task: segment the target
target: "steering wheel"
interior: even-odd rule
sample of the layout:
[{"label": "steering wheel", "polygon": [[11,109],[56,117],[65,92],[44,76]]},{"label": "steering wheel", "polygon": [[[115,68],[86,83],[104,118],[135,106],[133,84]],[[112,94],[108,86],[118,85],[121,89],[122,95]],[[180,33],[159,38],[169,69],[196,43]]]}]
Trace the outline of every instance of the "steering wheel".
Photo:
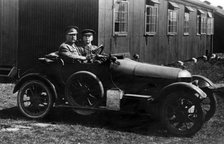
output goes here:
[{"label": "steering wheel", "polygon": [[107,61],[108,57],[107,55],[97,54],[92,54],[94,55],[90,55],[87,60],[88,63],[102,63],[106,61]]},{"label": "steering wheel", "polygon": [[104,46],[102,44],[99,46],[94,50],[93,51],[94,54],[101,54],[103,52],[104,48]]}]

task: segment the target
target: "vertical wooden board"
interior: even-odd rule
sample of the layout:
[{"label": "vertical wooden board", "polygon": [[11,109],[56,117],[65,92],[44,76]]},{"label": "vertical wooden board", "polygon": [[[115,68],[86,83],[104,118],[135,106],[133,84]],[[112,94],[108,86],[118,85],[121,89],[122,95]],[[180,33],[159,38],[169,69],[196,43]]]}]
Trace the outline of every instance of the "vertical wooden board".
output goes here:
[{"label": "vertical wooden board", "polygon": [[[108,32],[109,28],[107,26],[107,21],[109,20],[108,15],[109,17],[109,13],[111,13],[111,10],[110,10],[106,7],[109,2],[104,0],[99,0],[99,11],[98,18],[99,16],[98,23],[98,44],[103,44],[104,46],[104,52],[109,53],[110,53],[111,49],[111,47],[110,36],[108,36],[112,33],[109,31]],[[110,23],[109,21],[108,24]]]},{"label": "vertical wooden board", "polygon": [[106,12],[104,8],[105,6],[105,1],[103,0],[99,0],[99,11],[98,16],[99,14],[98,18],[99,16],[98,25],[98,44],[103,43],[104,43],[104,39],[105,35],[104,30],[105,32],[105,14]]},{"label": "vertical wooden board", "polygon": [[135,1],[133,0],[132,3],[134,4],[130,5],[129,6],[129,18],[130,22],[129,25],[129,29],[132,29],[130,30],[129,31],[130,36],[129,39],[129,52],[132,54],[139,54],[139,50],[138,48],[138,52],[134,45],[134,43],[135,39],[136,39],[134,35],[135,35],[135,32],[133,30],[135,22],[134,15],[134,5]]},{"label": "vertical wooden board", "polygon": [[10,65],[8,66],[16,65],[16,53],[18,41],[18,0],[9,0],[11,1],[2,0],[1,3],[1,52],[0,65]]},{"label": "vertical wooden board", "polygon": [[130,10],[131,15],[132,19],[131,24],[132,22],[132,27],[130,28],[130,32],[132,39],[131,37],[130,45],[132,53],[133,54],[135,54],[136,53],[140,55],[140,59],[143,60],[144,60],[145,54],[144,52],[145,46],[144,47],[145,39],[143,38],[144,34],[144,13],[145,5],[144,0],[139,0],[137,1],[133,0],[131,9]]},{"label": "vertical wooden board", "polygon": [[170,51],[169,46],[169,40],[167,34],[167,14],[168,2],[166,1],[160,1],[159,10],[159,46],[157,50],[157,59],[158,59],[162,57],[164,58],[161,61],[160,59],[160,63],[164,62],[165,63],[169,63],[169,59],[170,55],[169,56]]},{"label": "vertical wooden board", "polygon": [[106,0],[108,1],[103,0],[99,0],[99,17],[98,21],[99,25],[99,38],[98,43],[103,43],[105,47],[105,52],[111,53],[113,49],[111,48],[113,47],[112,43],[111,39],[112,41],[113,24],[113,20],[112,22],[113,16],[113,10],[112,8],[113,4],[113,0]]},{"label": "vertical wooden board", "polygon": [[153,35],[155,36],[147,37],[143,37],[143,39],[144,43],[143,43],[145,46],[145,50],[144,52],[146,61],[152,63],[159,63],[159,59],[162,59],[162,57],[159,57],[158,54],[158,39],[157,35]]},{"label": "vertical wooden board", "polygon": [[178,52],[178,56],[177,58],[178,60],[185,59],[186,55],[186,51],[187,47],[184,46],[184,18],[185,6],[181,4],[179,4],[179,8],[180,7],[178,11],[178,35],[177,33],[178,40],[176,45],[177,45]]},{"label": "vertical wooden board", "polygon": [[206,46],[208,45],[206,45],[207,41],[206,43],[207,37],[206,39],[207,35],[205,33],[202,37],[201,44],[200,53],[196,56],[199,57],[205,54],[206,50]]},{"label": "vertical wooden board", "polygon": [[113,5],[113,0],[108,0],[105,4],[105,15],[104,19],[105,23],[105,29],[104,27],[105,31],[104,32],[106,37],[111,37],[113,34],[113,7],[112,9]]},{"label": "vertical wooden board", "polygon": [[211,54],[212,53],[213,53],[212,41],[210,40],[212,40],[212,36],[211,35],[207,35],[206,40],[206,50],[205,55],[207,52]]},{"label": "vertical wooden board", "polygon": [[168,35],[167,34],[167,16],[168,6],[168,2],[165,0],[164,1],[160,1],[159,10],[159,30],[160,28],[159,33],[159,35],[164,36]]},{"label": "vertical wooden board", "polygon": [[224,26],[224,21],[223,16],[218,15],[220,14],[215,13],[214,16],[214,40],[213,45],[215,54],[216,53],[224,53],[224,41],[223,38],[224,40],[223,32],[224,34],[224,29],[223,24]]},{"label": "vertical wooden board", "polygon": [[198,42],[199,42],[198,40],[196,28],[197,26],[196,20],[197,14],[197,10],[198,9],[194,8],[195,11],[190,13],[190,34],[189,32],[190,36],[190,43],[189,54],[190,52],[188,59],[192,58],[193,56],[194,58],[194,53],[197,51],[198,47]]},{"label": "vertical wooden board", "polygon": [[169,55],[168,60],[168,62],[172,63],[178,60],[178,50],[176,45],[177,43],[177,38],[178,40],[177,36],[168,36],[168,39],[169,43],[168,41],[169,48],[168,57]]},{"label": "vertical wooden board", "polygon": [[134,0],[132,4],[133,6],[134,4],[132,11],[131,10],[129,11],[133,13],[133,28],[132,30],[134,35],[141,36],[145,35],[144,34],[144,13],[145,5],[144,0],[137,0],[139,1]]},{"label": "vertical wooden board", "polygon": [[[3,54],[2,40],[2,34],[3,36],[2,31],[2,20],[0,20],[0,65],[4,64],[3,63],[2,60],[3,62],[2,58],[3,60],[3,55],[2,52]],[[2,19],[3,13],[2,14],[3,10],[3,0],[0,0],[0,19]]]}]

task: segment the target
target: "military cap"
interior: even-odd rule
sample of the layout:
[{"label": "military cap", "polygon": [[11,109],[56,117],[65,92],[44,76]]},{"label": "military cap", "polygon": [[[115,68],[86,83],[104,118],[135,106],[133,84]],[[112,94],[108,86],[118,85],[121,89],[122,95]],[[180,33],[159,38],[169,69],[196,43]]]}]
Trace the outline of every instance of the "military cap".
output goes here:
[{"label": "military cap", "polygon": [[85,29],[83,30],[82,31],[82,35],[94,35],[95,33],[95,31],[91,29]]},{"label": "military cap", "polygon": [[[68,26],[67,28],[66,26],[65,33],[66,34],[70,34],[68,35],[77,34],[76,31],[77,31],[80,29],[76,26]],[[73,30],[77,30],[75,31]]]}]

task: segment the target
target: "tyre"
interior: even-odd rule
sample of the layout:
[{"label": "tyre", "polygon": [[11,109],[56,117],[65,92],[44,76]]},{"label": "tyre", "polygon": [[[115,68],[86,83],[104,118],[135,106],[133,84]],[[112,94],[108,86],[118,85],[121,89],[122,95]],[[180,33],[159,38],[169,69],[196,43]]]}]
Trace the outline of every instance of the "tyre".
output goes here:
[{"label": "tyre", "polygon": [[212,91],[208,88],[204,88],[202,89],[207,95],[207,97],[201,101],[201,105],[205,113],[205,121],[207,121],[211,119],[211,117],[213,117],[216,111],[217,104],[217,100],[215,96]]},{"label": "tyre", "polygon": [[73,110],[77,113],[83,115],[89,115],[94,113],[96,111],[92,110],[87,110],[93,108],[97,108],[102,100],[104,93],[103,85],[102,84],[100,80],[93,74],[89,72],[83,71],[82,72],[78,72],[71,75],[66,83],[65,91],[65,95],[70,105],[79,108],[83,108],[82,110],[74,109]]},{"label": "tyre", "polygon": [[162,101],[161,110],[161,121],[168,131],[170,133],[177,136],[181,136],[185,137],[194,135],[196,132],[200,130],[203,124],[204,120],[204,113],[200,104],[200,100],[193,93],[182,91],[177,91],[179,92],[174,92],[166,96],[166,98]]},{"label": "tyre", "polygon": [[37,80],[32,80],[24,83],[21,87],[18,93],[17,100],[18,107],[21,112],[27,117],[29,118],[36,119],[42,118],[44,117],[49,113],[53,106],[53,99],[52,94],[50,90],[46,84],[41,81]]}]

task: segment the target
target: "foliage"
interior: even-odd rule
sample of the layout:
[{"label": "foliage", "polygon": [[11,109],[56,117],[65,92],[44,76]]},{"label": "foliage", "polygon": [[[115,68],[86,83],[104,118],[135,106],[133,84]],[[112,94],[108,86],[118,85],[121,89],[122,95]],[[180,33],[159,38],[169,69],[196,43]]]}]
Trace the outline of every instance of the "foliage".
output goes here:
[{"label": "foliage", "polygon": [[206,77],[215,83],[219,83],[223,81],[224,79],[224,61],[220,60],[219,61],[215,60],[211,61],[201,61],[203,60],[196,62],[198,63],[189,62],[185,64],[185,68],[191,72],[193,74],[202,75]]}]

